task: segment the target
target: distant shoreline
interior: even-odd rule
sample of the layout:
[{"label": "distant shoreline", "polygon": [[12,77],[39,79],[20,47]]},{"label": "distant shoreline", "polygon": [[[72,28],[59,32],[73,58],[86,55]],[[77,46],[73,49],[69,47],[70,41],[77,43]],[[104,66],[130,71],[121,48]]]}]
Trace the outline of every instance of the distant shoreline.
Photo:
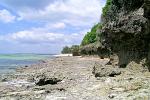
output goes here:
[{"label": "distant shoreline", "polygon": [[57,54],[59,55],[54,55],[54,57],[62,57],[73,56],[72,54]]},{"label": "distant shoreline", "polygon": [[37,64],[43,61],[44,60],[52,58],[55,58],[55,56],[51,54],[30,54],[32,53],[28,54],[30,53],[27,54],[23,53],[25,54],[18,53],[14,53],[16,54],[0,54],[0,74],[8,74],[15,73],[15,69],[20,67],[29,66],[33,64]]}]

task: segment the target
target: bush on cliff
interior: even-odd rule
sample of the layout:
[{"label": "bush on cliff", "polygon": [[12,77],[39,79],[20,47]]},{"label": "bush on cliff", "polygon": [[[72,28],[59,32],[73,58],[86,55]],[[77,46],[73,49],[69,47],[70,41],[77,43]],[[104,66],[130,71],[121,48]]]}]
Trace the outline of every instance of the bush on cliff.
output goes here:
[{"label": "bush on cliff", "polygon": [[102,13],[103,11],[103,16],[107,16],[106,15],[111,6],[112,2],[112,0],[107,0],[105,6],[104,8],[103,6]]},{"label": "bush on cliff", "polygon": [[97,29],[99,26],[99,24],[97,24],[93,26],[91,30],[91,32],[87,32],[87,33],[83,39],[81,45],[82,46],[89,45],[87,44],[93,43],[97,41],[96,37],[96,33]]}]

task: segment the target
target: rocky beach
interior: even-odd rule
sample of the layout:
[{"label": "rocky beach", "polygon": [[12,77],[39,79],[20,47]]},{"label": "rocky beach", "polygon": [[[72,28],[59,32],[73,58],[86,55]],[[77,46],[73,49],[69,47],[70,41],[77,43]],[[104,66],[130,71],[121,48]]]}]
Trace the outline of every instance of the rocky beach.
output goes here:
[{"label": "rocky beach", "polygon": [[[0,33],[0,100],[150,100],[150,0],[45,0],[43,3],[43,0],[1,0],[0,5],[0,24],[1,28]],[[63,53],[60,55],[53,55]],[[15,70],[15,72],[10,72]]]},{"label": "rocky beach", "polygon": [[109,59],[101,59],[98,57],[74,57],[71,56],[67,57],[56,57],[52,59],[48,59],[40,63],[29,66],[21,67],[16,69],[16,73],[10,74],[1,75],[0,80],[0,100],[150,100],[150,73],[147,68],[143,67],[141,61],[141,64],[136,64],[135,62],[131,62],[126,68],[121,68],[109,64]]}]

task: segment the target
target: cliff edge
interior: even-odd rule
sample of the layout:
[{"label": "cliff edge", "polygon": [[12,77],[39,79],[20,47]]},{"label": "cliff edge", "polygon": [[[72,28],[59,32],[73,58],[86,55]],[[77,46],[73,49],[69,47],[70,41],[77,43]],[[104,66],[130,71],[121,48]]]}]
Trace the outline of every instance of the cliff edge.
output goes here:
[{"label": "cliff edge", "polygon": [[108,8],[107,6],[107,11],[103,14],[101,19],[102,21],[103,26],[99,33],[98,34],[99,38],[99,42],[102,44],[103,48],[107,48],[113,56],[113,54],[116,54],[119,59],[119,63],[117,64],[121,67],[124,67],[132,61],[136,61],[134,62],[139,63],[144,59],[145,59],[144,65],[146,65],[150,71],[149,63],[150,59],[150,0],[108,0],[111,2],[109,6]]}]

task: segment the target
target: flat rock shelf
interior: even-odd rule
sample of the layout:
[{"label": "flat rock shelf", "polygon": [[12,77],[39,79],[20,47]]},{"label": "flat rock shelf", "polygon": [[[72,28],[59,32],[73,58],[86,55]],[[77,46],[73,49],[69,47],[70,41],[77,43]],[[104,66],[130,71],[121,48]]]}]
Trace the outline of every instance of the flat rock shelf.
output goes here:
[{"label": "flat rock shelf", "polygon": [[[101,59],[97,57],[73,57],[69,56],[71,57],[55,57],[57,58],[47,60],[42,63],[36,64],[29,66],[18,68],[16,69],[16,73],[7,75],[1,75],[0,78],[0,100],[134,100],[149,100],[150,98],[150,72],[137,69],[137,70],[130,69],[130,67],[126,68],[118,68],[114,67],[115,72],[119,69],[119,74],[114,74],[113,77],[108,74],[113,72],[112,71],[112,70],[107,70],[106,68],[106,72],[101,72],[103,73],[98,72],[100,75],[100,77],[94,77],[96,76],[92,73],[95,67],[97,64],[96,68],[102,66],[102,68],[98,68],[100,72],[108,66],[105,65],[109,62],[109,59]],[[107,68],[111,69],[111,65]]]}]

